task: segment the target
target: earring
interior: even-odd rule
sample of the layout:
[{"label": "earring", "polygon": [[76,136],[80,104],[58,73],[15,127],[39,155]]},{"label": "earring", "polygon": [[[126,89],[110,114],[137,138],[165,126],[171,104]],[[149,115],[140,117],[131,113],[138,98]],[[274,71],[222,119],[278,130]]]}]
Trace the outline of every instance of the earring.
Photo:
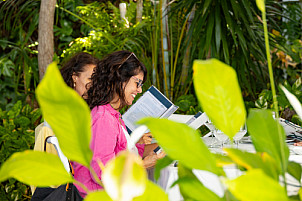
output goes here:
[{"label": "earring", "polygon": [[75,90],[76,86],[76,82],[74,82],[73,87]]}]

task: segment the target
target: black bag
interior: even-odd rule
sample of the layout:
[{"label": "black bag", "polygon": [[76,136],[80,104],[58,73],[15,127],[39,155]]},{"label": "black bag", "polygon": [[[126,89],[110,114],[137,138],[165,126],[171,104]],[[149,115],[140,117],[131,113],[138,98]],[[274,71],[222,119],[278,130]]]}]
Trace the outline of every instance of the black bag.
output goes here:
[{"label": "black bag", "polygon": [[80,195],[76,187],[71,183],[63,185],[62,185],[57,188],[53,188],[47,187],[43,188],[37,187],[31,199],[31,201],[82,201],[83,199]]}]

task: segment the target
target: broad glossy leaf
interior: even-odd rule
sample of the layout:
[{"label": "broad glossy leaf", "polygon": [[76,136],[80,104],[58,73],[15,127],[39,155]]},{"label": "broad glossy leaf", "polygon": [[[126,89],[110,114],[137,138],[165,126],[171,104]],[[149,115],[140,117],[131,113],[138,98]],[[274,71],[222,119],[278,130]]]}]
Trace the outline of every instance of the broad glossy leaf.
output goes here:
[{"label": "broad glossy leaf", "polygon": [[287,170],[290,175],[291,175],[301,183],[301,179],[302,169],[301,164],[291,161],[290,160],[288,164],[288,168]]},{"label": "broad glossy leaf", "polygon": [[216,174],[220,174],[221,169],[217,168],[215,159],[201,139],[199,133],[191,128],[184,124],[174,122],[167,119],[145,118],[139,121],[139,124],[144,124],[149,128],[153,135],[157,140],[160,145],[165,151],[170,158],[174,160],[179,160],[183,164],[188,167],[194,169],[198,169],[207,170]]},{"label": "broad glossy leaf", "polygon": [[141,195],[145,192],[147,179],[147,175],[146,171],[143,166],[143,162],[139,156],[130,152],[125,151],[120,153],[117,157],[107,163],[103,171],[102,176],[102,181],[104,185],[104,188],[109,196],[114,200],[118,200],[129,201],[136,197]]},{"label": "broad glossy leaf", "polygon": [[134,198],[133,201],[152,201],[156,200],[165,201],[169,201],[168,196],[161,188],[152,182],[148,180],[146,184],[146,189],[143,195]]},{"label": "broad glossy leaf", "polygon": [[0,182],[4,181],[10,178],[14,178],[20,181],[29,185],[44,187],[54,185],[58,185],[70,182],[74,182],[72,176],[66,171],[59,157],[55,155],[42,152],[28,150],[28,151],[14,153],[9,159],[2,164],[0,171]]},{"label": "broad glossy leaf", "polygon": [[178,167],[178,171],[179,179],[177,183],[179,186],[180,191],[185,200],[202,200],[206,201],[208,200],[215,201],[219,201],[224,200],[221,198],[213,192],[204,186],[193,173],[192,170],[187,168],[179,163]]},{"label": "broad glossy leaf", "polygon": [[252,169],[245,174],[233,180],[226,180],[225,183],[230,191],[234,196],[240,200],[251,201],[265,201],[274,200],[283,201],[288,200],[285,189],[276,181],[267,176],[262,170],[258,169]]},{"label": "broad glossy leaf", "polygon": [[[247,120],[247,125],[248,131],[252,139],[254,145],[257,152],[267,152],[270,156],[276,160],[277,166],[284,173],[287,167],[289,154],[289,150],[285,142],[285,134],[284,130],[281,126],[277,121],[273,119],[271,111],[254,109],[250,111],[249,116]],[[280,131],[280,135],[278,134],[278,130]]]},{"label": "broad glossy leaf", "polygon": [[238,149],[226,148],[223,150],[225,150],[230,158],[237,164],[241,166],[242,166],[248,170],[252,169],[256,169],[258,168],[263,170],[263,172],[272,178],[278,181],[279,177],[280,170],[276,169],[276,163],[274,159],[266,153],[256,153],[256,154],[243,151],[242,151]]},{"label": "broad glossy leaf", "polygon": [[91,193],[90,193],[85,197],[84,201],[95,201],[99,200],[104,201],[113,201],[105,191],[96,191]]},{"label": "broad glossy leaf", "polygon": [[235,70],[229,66],[223,63],[216,59],[212,59],[208,60],[195,60],[193,65],[194,71],[194,85],[197,96],[200,102],[203,109],[214,124],[218,129],[222,131],[232,139],[233,137],[239,130],[244,124],[246,116],[246,112],[237,78]]},{"label": "broad glossy leaf", "polygon": [[91,125],[90,109],[83,99],[78,95],[76,91],[72,89],[65,84],[56,64],[52,62],[48,67],[43,79],[37,88],[36,93],[38,101],[41,107],[44,118],[50,125],[59,141],[60,147],[67,158],[80,163],[88,167],[92,157],[92,153],[89,147],[91,132],[90,123]]},{"label": "broad glossy leaf", "polygon": [[302,105],[297,98],[284,87],[281,84],[280,87],[283,91],[288,99],[290,103],[293,107],[296,112],[302,121]]}]

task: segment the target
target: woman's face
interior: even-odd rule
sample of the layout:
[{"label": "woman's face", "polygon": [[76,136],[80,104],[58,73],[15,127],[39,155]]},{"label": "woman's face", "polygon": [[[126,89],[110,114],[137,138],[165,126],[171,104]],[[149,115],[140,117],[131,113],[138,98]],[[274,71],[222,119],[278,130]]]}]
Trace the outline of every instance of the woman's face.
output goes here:
[{"label": "woman's face", "polygon": [[93,72],[93,69],[97,66],[93,64],[89,64],[89,65],[84,66],[84,71],[80,73],[77,75],[74,74],[72,77],[75,84],[75,88],[74,88],[77,93],[81,96],[87,91],[86,86],[86,84],[90,82],[91,76]]},{"label": "woman's face", "polygon": [[142,87],[140,86],[138,87],[139,84],[137,83],[141,83],[144,78],[144,76],[143,72],[140,72],[140,73],[136,75],[131,77],[128,83],[126,84],[125,89],[125,100],[127,104],[128,105],[132,105],[132,103],[135,97],[138,93],[142,93]]}]

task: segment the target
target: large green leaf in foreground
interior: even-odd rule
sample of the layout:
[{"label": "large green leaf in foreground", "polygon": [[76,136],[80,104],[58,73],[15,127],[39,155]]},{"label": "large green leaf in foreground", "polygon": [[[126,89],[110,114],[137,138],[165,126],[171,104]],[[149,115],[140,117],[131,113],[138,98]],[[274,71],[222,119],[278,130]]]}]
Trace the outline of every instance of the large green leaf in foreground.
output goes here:
[{"label": "large green leaf in foreground", "polygon": [[246,116],[246,112],[239,85],[236,73],[234,69],[216,59],[211,59],[206,61],[200,60],[195,60],[193,66],[194,71],[193,78],[195,90],[199,101],[204,111],[218,129],[222,131],[232,139],[233,137],[239,130],[244,124]]},{"label": "large green leaf in foreground", "polygon": [[88,167],[92,157],[92,153],[89,147],[91,132],[90,123],[91,125],[90,111],[88,106],[82,98],[72,89],[66,85],[55,63],[53,63],[48,66],[45,76],[37,88],[36,93],[38,101],[41,107],[44,118],[50,125],[59,141],[60,146],[66,157],[74,161],[76,161]]},{"label": "large green leaf in foreground", "polygon": [[[271,111],[263,110],[258,110],[254,109],[250,111],[249,116],[247,120],[247,126],[254,145],[257,152],[265,152],[269,154],[273,158],[276,160],[278,169],[284,173],[286,171],[288,162],[289,154],[289,150],[285,142],[285,134],[284,130],[281,126],[277,121],[273,119]],[[277,134],[281,131],[281,135]]]},{"label": "large green leaf in foreground", "polygon": [[73,178],[65,169],[59,157],[55,155],[37,151],[26,151],[15,153],[6,161],[2,164],[0,171],[0,182],[7,180],[9,178],[14,178],[26,184],[31,185],[43,187],[47,186],[65,184],[63,183],[73,182]]},{"label": "large green leaf in foreground", "polygon": [[171,121],[167,119],[146,118],[139,121],[139,124],[143,124],[146,125],[170,158],[174,160],[178,160],[185,166],[193,169],[197,169],[206,170],[212,172],[216,174],[221,174],[221,169],[216,166],[216,161],[214,156],[210,152],[207,147],[203,142],[201,138],[199,133],[188,126],[184,124]]}]

